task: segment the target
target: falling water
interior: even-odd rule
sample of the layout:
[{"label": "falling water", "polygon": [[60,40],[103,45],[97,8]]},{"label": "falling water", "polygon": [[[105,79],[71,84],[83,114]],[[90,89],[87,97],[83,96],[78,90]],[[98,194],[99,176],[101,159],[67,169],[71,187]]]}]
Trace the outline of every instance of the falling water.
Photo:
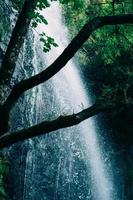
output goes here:
[{"label": "falling water", "polygon": [[[99,139],[94,118],[87,120],[80,125],[70,128],[63,129],[38,138],[31,139],[25,144],[27,147],[26,160],[23,178],[24,178],[23,195],[18,199],[27,200],[79,200],[77,199],[86,200],[118,200],[114,194],[113,181],[104,162],[104,152],[103,148],[99,143]],[[60,114],[71,114],[79,111],[91,105],[91,100],[87,95],[79,73],[76,68],[74,60],[71,60],[61,71],[48,81],[32,90],[32,108],[30,112],[31,119],[30,123],[36,123],[42,120],[57,118]],[[39,25],[36,31],[34,31],[34,46],[33,44],[34,57],[32,60],[32,64],[34,67],[34,73],[37,73],[45,68],[57,58],[69,42],[67,36],[67,30],[63,23],[61,9],[57,2],[54,2],[50,7],[42,11],[43,14],[49,22],[49,26]],[[59,46],[58,48],[53,48],[49,53],[45,54],[43,53],[38,34],[44,32],[48,35],[54,37]]]},{"label": "falling water", "polygon": [[[82,151],[84,152],[86,161],[88,166],[88,171],[91,170],[91,177],[93,181],[91,185],[93,194],[91,195],[98,200],[112,200],[111,193],[112,184],[109,180],[109,176],[105,170],[103,161],[101,157],[102,152],[98,144],[97,135],[95,128],[95,124],[93,119],[88,120],[78,127],[78,132],[74,134],[80,134],[81,140],[81,148],[85,148]],[[74,113],[84,107],[85,108],[91,105],[90,99],[86,96],[85,90],[77,70],[75,66],[74,61],[70,61],[65,68],[52,79],[52,83],[54,87],[54,94],[49,94],[55,96],[56,96],[59,105],[64,112],[67,108],[69,114],[72,109]],[[41,61],[43,58],[47,66],[53,62],[63,50],[68,42],[67,36],[67,32],[66,28],[62,22],[62,16],[60,7],[57,3],[53,3],[51,7],[43,11],[44,16],[48,19],[49,26],[40,25],[36,31],[40,33],[44,31],[48,35],[54,37],[59,45],[58,49],[54,49],[46,55],[42,55]],[[69,165],[68,178],[71,183],[72,170],[73,166],[73,157],[70,149],[68,156],[70,158],[63,158],[65,163],[65,159],[69,160]],[[63,130],[61,134],[65,141],[65,137],[67,137],[71,140],[71,133],[75,130],[68,129],[67,131]],[[39,87],[37,104],[39,103],[40,109],[42,107],[44,98]],[[58,173],[56,183],[56,187],[58,191],[58,187],[60,176],[60,171],[61,159],[59,159]],[[59,108],[55,106],[56,107],[51,108],[55,110],[56,114],[60,114],[61,112]],[[34,60],[35,69],[37,64],[37,60]],[[76,197],[82,200],[82,194],[81,197]],[[68,137],[65,132],[69,132]],[[88,189],[88,195],[90,192],[88,187]],[[37,54],[35,49],[35,55]],[[69,198],[69,192],[68,194],[68,200]],[[90,176],[87,180],[89,181]],[[35,46],[37,45],[35,41]],[[42,90],[44,89],[42,85]],[[74,140],[72,146],[75,142]],[[42,105],[40,106],[41,101]],[[71,189],[69,186],[69,190]]]}]

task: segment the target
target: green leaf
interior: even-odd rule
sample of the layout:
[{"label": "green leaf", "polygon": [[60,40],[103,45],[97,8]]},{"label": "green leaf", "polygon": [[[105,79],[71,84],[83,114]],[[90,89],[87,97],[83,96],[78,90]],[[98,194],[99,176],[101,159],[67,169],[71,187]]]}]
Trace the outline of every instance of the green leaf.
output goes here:
[{"label": "green leaf", "polygon": [[38,26],[38,23],[34,21],[32,23],[32,27],[35,28]]},{"label": "green leaf", "polygon": [[55,47],[58,47],[58,44],[57,43],[53,43],[51,44]]}]

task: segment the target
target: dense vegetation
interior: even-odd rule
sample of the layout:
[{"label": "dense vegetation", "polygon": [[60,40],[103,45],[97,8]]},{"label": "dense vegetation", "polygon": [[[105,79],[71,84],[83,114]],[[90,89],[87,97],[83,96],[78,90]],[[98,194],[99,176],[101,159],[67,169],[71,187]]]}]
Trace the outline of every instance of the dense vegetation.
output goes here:
[{"label": "dense vegetation", "polygon": [[[81,63],[84,67],[83,70],[86,70],[86,68],[96,68],[95,73],[100,75],[97,75],[93,74],[97,79],[99,86],[101,92],[99,97],[100,99],[106,96],[108,98],[113,100],[118,98],[118,101],[132,101],[132,96],[131,91],[133,76],[132,70],[132,66],[133,40],[133,29],[132,25],[128,25],[124,26],[114,25],[116,26],[111,26],[105,27],[94,32],[90,39],[89,39],[81,49],[78,55]],[[87,2],[81,0],[74,3],[72,1],[68,1],[67,6],[65,6],[66,19],[66,23],[70,30],[70,37],[72,37],[77,33],[88,18],[91,19],[96,16],[101,16],[131,13],[133,12],[133,2],[129,1],[124,3],[124,1],[116,2],[113,7],[112,1],[93,1],[87,4]],[[88,78],[94,79],[93,75]]]},{"label": "dense vegetation", "polygon": [[[94,32],[87,42],[83,46],[77,54],[79,60],[81,64],[81,70],[84,72],[86,80],[90,83],[93,93],[96,97],[96,101],[101,102],[107,101],[116,102],[125,102],[132,103],[133,99],[133,56],[132,58],[133,50],[133,29],[132,25],[116,25],[114,26],[108,26],[98,30]],[[69,28],[70,38],[74,37],[88,18],[91,19],[97,16],[102,16],[132,13],[133,11],[133,1],[116,1],[113,5],[112,1],[92,1],[88,2],[82,0],[75,3],[72,1],[67,1],[67,5],[64,6],[64,12],[66,16],[65,20],[67,25]],[[111,117],[111,121],[118,130],[118,134],[114,137],[118,137],[118,141],[125,142],[129,144],[131,141],[132,127],[132,109],[131,107],[126,108],[109,112],[109,117]]]}]

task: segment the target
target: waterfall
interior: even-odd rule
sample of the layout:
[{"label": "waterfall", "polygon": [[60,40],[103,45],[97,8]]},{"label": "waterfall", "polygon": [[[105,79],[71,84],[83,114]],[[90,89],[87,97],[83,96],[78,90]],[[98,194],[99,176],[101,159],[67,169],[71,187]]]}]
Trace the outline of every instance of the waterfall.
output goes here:
[{"label": "waterfall", "polygon": [[[23,168],[23,189],[21,197],[19,199],[26,200],[79,200],[119,200],[116,196],[113,184],[113,180],[105,163],[104,148],[100,144],[98,134],[99,134],[96,128],[95,120],[91,118],[77,126],[56,131],[47,135],[28,140],[25,144],[26,148],[25,159],[25,164]],[[43,120],[54,119],[61,114],[70,114],[75,113],[91,105],[91,100],[88,96],[79,72],[76,67],[75,61],[71,60],[62,70],[48,81],[32,90],[32,108],[29,115],[30,120],[30,124],[37,123]],[[57,2],[53,2],[50,7],[42,11],[42,13],[49,22],[48,26],[40,24],[35,32],[34,30],[34,43],[32,47],[34,56],[32,60],[32,66],[33,64],[35,74],[44,69],[56,59],[64,49],[69,42],[67,35],[67,29],[63,22],[61,9]],[[53,48],[50,52],[45,54],[42,50],[42,47],[39,41],[39,37],[38,33],[42,33],[42,31],[48,35],[53,37],[60,47],[56,48]]]}]

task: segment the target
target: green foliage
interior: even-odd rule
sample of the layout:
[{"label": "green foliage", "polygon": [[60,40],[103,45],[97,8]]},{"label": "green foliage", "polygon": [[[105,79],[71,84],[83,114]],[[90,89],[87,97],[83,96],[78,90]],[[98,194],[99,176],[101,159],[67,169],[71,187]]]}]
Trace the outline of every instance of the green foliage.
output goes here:
[{"label": "green foliage", "polygon": [[[116,26],[107,26],[95,31],[89,39],[78,53],[79,62],[84,66],[83,71],[85,68],[102,65],[102,71],[98,78],[103,82],[100,86],[101,88],[98,94],[97,99],[101,101],[101,100],[106,99],[113,101],[111,102],[118,101],[133,101],[133,95],[131,90],[133,83],[132,63],[133,63],[132,57],[133,49],[133,25],[118,25]],[[106,1],[89,1],[80,0],[80,3],[82,3],[81,9],[74,9],[73,1],[69,1],[69,4],[65,5],[64,9],[66,17],[66,23],[70,31],[70,37],[74,37],[84,24],[86,20],[90,20],[97,16],[102,16],[133,13],[133,2],[130,0],[127,2],[122,1],[118,4],[112,5],[112,0]]]},{"label": "green foliage", "polygon": [[75,11],[78,10],[80,11],[81,10],[85,7],[84,6],[85,1],[81,0],[74,0],[76,1],[72,0],[60,0],[60,3],[68,5],[72,7]]},{"label": "green foliage", "polygon": [[34,11],[29,14],[29,15],[32,20],[32,27],[35,28],[37,27],[39,23],[42,23],[46,25],[48,24],[47,20],[45,19],[43,15],[41,15],[38,11]]},{"label": "green foliage", "polygon": [[85,0],[74,0],[76,1],[70,0],[65,0],[67,1],[62,0],[61,2],[63,2],[67,4],[64,6],[63,7],[65,13],[66,19],[66,23],[68,27],[69,28],[70,28],[71,37],[74,37],[78,32],[81,28],[85,22],[87,18],[87,15],[85,15],[85,12],[87,8],[87,1]]},{"label": "green foliage", "polygon": [[50,5],[47,0],[36,0],[38,1],[37,4],[37,8],[40,10],[46,9],[45,8],[50,6]]},{"label": "green foliage", "polygon": [[29,17],[31,18],[32,22],[32,27],[35,28],[39,25],[38,24],[42,23],[46,25],[48,24],[48,23],[44,16],[41,14],[40,13],[42,10],[50,6],[50,5],[47,0],[37,0],[37,2],[36,9],[29,13]]},{"label": "green foliage", "polygon": [[59,46],[55,43],[55,42],[53,38],[48,36],[47,36],[44,32],[40,34],[40,40],[43,44],[43,50],[45,53],[49,51],[52,47],[52,46],[57,47]]},{"label": "green foliage", "polygon": [[[48,21],[47,20],[41,13],[42,10],[50,6],[50,5],[47,0],[37,0],[36,9],[32,11],[29,13],[29,17],[31,20],[31,24],[32,28],[36,29],[38,25],[41,24],[48,25]],[[44,52],[48,52],[50,50],[52,46],[56,47],[58,45],[53,41],[55,40],[47,36],[46,35],[45,33],[41,33],[40,36],[40,40],[43,44],[43,50]],[[19,0],[20,1],[13,0],[13,5],[16,10],[20,11],[24,3],[24,0],[23,1]]]},{"label": "green foliage", "polygon": [[120,56],[118,56],[114,63],[108,65],[104,65],[102,69],[101,67],[102,75],[102,82],[100,95],[97,97],[97,101],[111,101],[112,103],[119,102],[123,103],[127,102],[128,103],[132,103],[133,101],[133,72],[132,68],[133,58],[131,53],[127,52],[122,52]]},{"label": "green foliage", "polygon": [[[113,26],[103,27],[103,28],[96,31],[93,35],[94,41],[92,45],[94,46],[97,45],[97,51],[99,52],[100,56],[100,57],[104,62],[106,64],[112,64],[119,55],[120,57],[121,51],[128,51],[129,48],[131,48],[133,40],[133,26],[131,25],[125,25],[121,26],[115,25],[117,26]],[[101,4],[90,4],[88,7],[87,12],[90,18],[90,14],[92,18],[98,15],[99,16],[113,15],[130,13],[133,12],[132,1],[128,1],[128,3],[124,3],[124,1],[121,1],[121,3],[117,4],[114,5],[114,11],[113,9],[111,1],[112,2],[111,0],[107,2],[109,3]]]},{"label": "green foliage", "polygon": [[[37,28],[38,24],[41,24],[48,25],[48,21],[47,20],[41,13],[42,10],[50,6],[50,5],[47,0],[37,0],[37,3],[36,10],[35,10],[30,13],[29,14],[30,19],[31,17],[32,22],[32,26],[34,29]],[[55,43],[54,39],[48,36],[43,32],[40,35],[40,40],[43,44],[43,50],[46,54],[46,52],[51,51],[49,50],[53,47],[52,46],[56,47],[59,46]]]}]

